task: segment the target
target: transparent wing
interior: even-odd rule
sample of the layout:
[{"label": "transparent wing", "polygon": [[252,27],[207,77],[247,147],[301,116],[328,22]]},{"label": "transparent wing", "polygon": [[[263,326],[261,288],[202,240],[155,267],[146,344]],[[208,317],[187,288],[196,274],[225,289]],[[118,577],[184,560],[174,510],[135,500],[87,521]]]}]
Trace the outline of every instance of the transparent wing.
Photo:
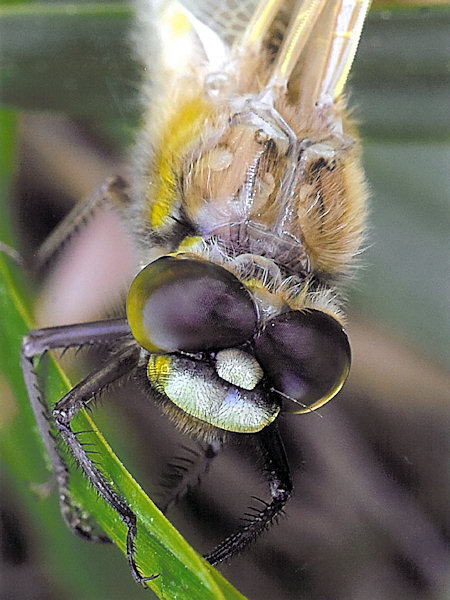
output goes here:
[{"label": "transparent wing", "polygon": [[[160,48],[160,72],[165,80],[177,81],[181,78],[201,76],[211,72],[223,70],[230,60],[230,50],[235,41],[240,39],[254,10],[256,0],[247,0],[243,2],[236,0],[228,0],[224,2],[213,0],[138,0],[138,21],[141,25],[141,38],[147,35],[142,26],[143,22],[150,38],[152,35],[151,29],[156,30]],[[143,57],[149,69],[154,72],[151,56]],[[146,17],[153,12],[153,20]]]},{"label": "transparent wing", "polygon": [[[193,71],[208,73],[230,69],[230,59],[234,60],[234,68],[247,73],[248,90],[240,88],[238,92],[255,91],[255,80],[261,90],[266,87],[283,92],[288,88],[291,103],[307,106],[331,103],[342,93],[355,53],[370,0],[245,0],[241,2],[237,0],[154,0],[160,40],[163,44],[162,70],[174,80]],[[249,68],[249,56],[253,60]]]},{"label": "transparent wing", "polygon": [[293,15],[271,74],[271,84],[277,86],[286,86],[288,82],[291,89],[298,97],[297,101],[305,105],[324,104],[333,102],[343,91],[356,51],[370,0],[305,0],[297,4],[297,11]]},{"label": "transparent wing", "polygon": [[300,0],[296,1],[268,0],[258,4],[239,43],[238,54],[243,57],[246,53],[257,53],[264,47],[273,54],[269,58],[270,67],[266,76],[266,86],[286,90],[289,85],[291,95],[298,102],[308,104],[332,102],[342,93],[355,54],[365,18],[370,4],[370,0]]},{"label": "transparent wing", "polygon": [[334,18],[333,23],[334,33],[327,50],[327,59],[326,67],[322,70],[323,74],[320,93],[323,98],[329,97],[333,99],[339,96],[342,92],[350,70],[358,45],[366,15],[370,4],[370,0],[347,0],[342,3],[339,11]]},{"label": "transparent wing", "polygon": [[226,0],[222,2],[215,0],[183,0],[182,3],[193,16],[211,29],[226,43],[231,47],[237,40],[241,39],[252,16],[258,4],[258,0]]}]

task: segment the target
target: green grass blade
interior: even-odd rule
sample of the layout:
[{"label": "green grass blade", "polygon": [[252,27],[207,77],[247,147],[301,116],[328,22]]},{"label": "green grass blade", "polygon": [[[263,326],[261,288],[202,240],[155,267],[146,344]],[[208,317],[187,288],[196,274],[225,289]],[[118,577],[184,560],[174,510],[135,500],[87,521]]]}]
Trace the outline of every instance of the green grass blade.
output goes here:
[{"label": "green grass blade", "polygon": [[[236,599],[244,598],[189,546],[141,489],[114,454],[90,418],[85,413],[76,418],[76,429],[94,429],[88,440],[95,442],[102,468],[114,483],[115,487],[132,508],[138,517],[137,560],[144,575],[159,573],[159,577],[150,585],[160,598]],[[5,256],[0,253],[0,311],[2,315],[2,323],[0,343],[1,348],[0,357],[2,375],[7,378],[16,395],[23,396],[25,392],[18,366],[21,337],[28,330],[30,322],[24,303],[11,275],[11,269]],[[95,519],[121,550],[125,550],[126,529],[117,514],[98,497],[94,489],[85,481],[77,470],[72,477],[71,491],[74,497]],[[54,404],[69,387],[68,381],[57,364],[49,365],[47,395]],[[21,398],[20,407],[27,412],[26,422],[22,421],[22,427],[34,428],[31,422],[26,398]],[[3,451],[12,463],[11,447],[15,440],[3,438]]]},{"label": "green grass blade", "polygon": [[[233,599],[244,598],[224,578],[195,552],[160,512],[126,470],[88,416],[83,413],[78,416],[74,425],[78,429],[93,429],[89,440],[95,443],[102,469],[138,516],[137,560],[144,575],[159,573],[159,577],[150,585],[160,598],[193,599]],[[4,425],[0,430],[0,448],[3,462],[16,481],[30,494],[30,483],[48,479],[48,472],[42,460],[43,450],[28,400],[19,364],[21,338],[33,326],[27,303],[27,291],[18,266],[5,254],[0,251],[0,388]],[[124,551],[126,529],[116,513],[103,501],[76,468],[71,479],[71,492],[75,500],[92,515],[109,537]],[[0,111],[2,162],[1,180],[3,201],[9,190],[10,175],[13,171],[15,124],[15,116],[12,112]],[[57,363],[49,359],[45,387],[49,404],[54,405],[71,386]],[[1,241],[11,243],[12,237],[7,228],[6,202],[2,201],[1,211]],[[41,526],[44,520],[61,519],[55,508],[53,516],[43,515],[41,506],[37,508]],[[53,554],[57,555],[61,548],[55,545]],[[101,583],[101,572],[97,578]]]}]

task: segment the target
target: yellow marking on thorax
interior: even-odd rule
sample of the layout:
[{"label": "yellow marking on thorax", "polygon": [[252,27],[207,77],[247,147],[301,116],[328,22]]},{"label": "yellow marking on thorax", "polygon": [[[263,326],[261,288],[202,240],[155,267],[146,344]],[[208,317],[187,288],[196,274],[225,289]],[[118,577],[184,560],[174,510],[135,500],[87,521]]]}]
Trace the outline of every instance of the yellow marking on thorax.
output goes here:
[{"label": "yellow marking on thorax", "polygon": [[211,110],[209,105],[200,97],[193,97],[177,109],[165,125],[164,132],[161,136],[155,160],[155,184],[156,190],[151,190],[152,198],[147,198],[149,209],[148,219],[153,228],[159,228],[163,226],[174,205],[176,198],[176,175],[189,147],[193,145],[197,139]]},{"label": "yellow marking on thorax", "polygon": [[182,240],[177,249],[177,253],[183,253],[190,250],[197,245],[203,241],[203,239],[199,236],[187,236]]},{"label": "yellow marking on thorax", "polygon": [[171,32],[174,37],[180,37],[185,34],[192,30],[192,26],[189,20],[186,15],[183,11],[179,9],[175,9],[169,14],[167,16],[170,29]]}]

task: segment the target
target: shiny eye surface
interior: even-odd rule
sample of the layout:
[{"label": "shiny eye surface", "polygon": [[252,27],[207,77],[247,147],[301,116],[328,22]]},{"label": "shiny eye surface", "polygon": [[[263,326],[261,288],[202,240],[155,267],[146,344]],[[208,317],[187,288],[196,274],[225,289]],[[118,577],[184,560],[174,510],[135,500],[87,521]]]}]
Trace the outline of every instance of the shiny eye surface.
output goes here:
[{"label": "shiny eye surface", "polygon": [[255,339],[255,353],[266,374],[270,379],[275,389],[292,398],[305,407],[292,412],[308,412],[321,406],[327,402],[340,390],[348,375],[351,359],[350,345],[346,333],[336,319],[318,310],[310,310],[306,312],[290,311],[276,317],[268,322],[265,328]]},{"label": "shiny eye surface", "polygon": [[235,276],[221,266],[199,259],[165,256],[146,266],[134,279],[127,296],[127,316],[132,333],[139,344],[151,352],[174,352],[178,351],[195,352],[232,347],[243,343],[253,335],[256,327],[256,310],[249,292]]}]

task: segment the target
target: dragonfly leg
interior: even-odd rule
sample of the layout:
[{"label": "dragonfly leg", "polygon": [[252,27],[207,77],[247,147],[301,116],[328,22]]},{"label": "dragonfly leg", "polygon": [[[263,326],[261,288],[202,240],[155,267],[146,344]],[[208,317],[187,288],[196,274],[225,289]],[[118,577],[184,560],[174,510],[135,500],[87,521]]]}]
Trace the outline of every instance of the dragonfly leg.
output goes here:
[{"label": "dragonfly leg", "polygon": [[204,447],[198,452],[186,446],[181,446],[183,452],[171,459],[167,472],[163,476],[162,486],[164,489],[164,497],[159,505],[164,514],[168,511],[171,506],[176,503],[187,494],[187,492],[195,487],[200,483],[203,476],[208,471],[212,461],[222,449],[222,442],[218,440],[214,440]]},{"label": "dragonfly leg", "polygon": [[246,523],[216,547],[212,552],[205,556],[206,560],[214,565],[230,558],[241,550],[248,544],[256,539],[280,514],[292,493],[292,481],[285,451],[276,424],[272,423],[258,434],[258,442],[265,464],[265,471],[269,484],[271,496],[270,504],[258,499],[260,506],[249,509],[253,512],[247,514]]},{"label": "dragonfly leg", "polygon": [[73,237],[93,216],[99,209],[105,206],[120,211],[131,202],[128,193],[128,185],[122,177],[118,176],[108,179],[96,189],[86,201],[78,203],[59,224],[43,243],[38,250],[31,266],[34,271],[38,271],[44,267],[53,260]]},{"label": "dragonfly leg", "polygon": [[[127,527],[127,556],[132,574],[136,581],[144,585],[156,576],[144,577],[140,574],[134,558],[134,541],[137,532],[136,523],[136,516],[120,496],[111,486],[89,455],[92,451],[80,439],[81,432],[74,432],[71,427],[72,418],[83,408],[87,407],[100,391],[118,379],[130,373],[136,368],[139,358],[139,350],[137,345],[128,343],[133,340],[126,319],[117,319],[76,325],[56,327],[32,331],[23,340],[21,361],[24,378],[30,400],[40,432],[50,458],[58,484],[62,514],[69,526],[80,536],[95,541],[110,541],[106,536],[91,535],[91,522],[82,521],[78,515],[69,490],[69,471],[58,444],[58,434],[64,442],[86,477],[106,502],[114,508]],[[39,389],[37,374],[34,367],[34,358],[52,349],[59,348],[63,349],[75,346],[116,344],[122,342],[122,348],[113,355],[104,366],[90,374],[65,395],[55,406],[52,412],[53,422],[50,417],[47,405]]]}]

